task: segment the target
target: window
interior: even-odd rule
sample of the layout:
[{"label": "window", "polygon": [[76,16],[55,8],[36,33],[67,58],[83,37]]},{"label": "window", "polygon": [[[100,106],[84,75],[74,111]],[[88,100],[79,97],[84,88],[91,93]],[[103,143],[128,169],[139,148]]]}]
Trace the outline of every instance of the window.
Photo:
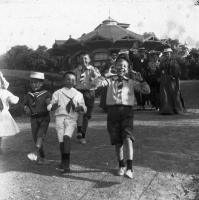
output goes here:
[{"label": "window", "polygon": [[106,53],[101,52],[99,53],[95,53],[94,57],[94,61],[96,61],[107,60],[108,58],[108,54]]}]

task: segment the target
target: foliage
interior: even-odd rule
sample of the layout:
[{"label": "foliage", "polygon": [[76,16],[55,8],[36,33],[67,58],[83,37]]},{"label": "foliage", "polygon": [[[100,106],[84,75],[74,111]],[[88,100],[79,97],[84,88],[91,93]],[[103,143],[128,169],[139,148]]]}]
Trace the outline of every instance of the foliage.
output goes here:
[{"label": "foliage", "polygon": [[35,50],[31,49],[24,45],[25,46],[18,46],[20,45],[12,47],[5,55],[4,60],[4,61],[6,64],[6,68],[11,69],[31,70],[40,71],[53,71],[55,67],[55,62],[53,58],[50,55],[47,48],[44,46],[37,46],[39,47]]},{"label": "foliage", "polygon": [[[63,71],[70,70],[76,65],[75,58],[60,53],[61,52],[56,52],[53,48],[49,49],[44,46],[40,46],[35,50],[30,48],[25,45],[18,45],[13,47],[4,55],[0,56],[0,62],[1,68],[15,69],[28,70],[28,71],[32,70],[39,71],[54,72],[59,73],[57,72]],[[193,49],[195,48],[189,50],[186,46],[186,44],[180,44],[179,39],[173,39],[169,38],[161,41],[167,44],[172,48],[174,52],[174,56],[175,56],[181,68],[181,79],[199,79],[199,49]],[[145,36],[155,36],[155,33],[145,33]]]}]

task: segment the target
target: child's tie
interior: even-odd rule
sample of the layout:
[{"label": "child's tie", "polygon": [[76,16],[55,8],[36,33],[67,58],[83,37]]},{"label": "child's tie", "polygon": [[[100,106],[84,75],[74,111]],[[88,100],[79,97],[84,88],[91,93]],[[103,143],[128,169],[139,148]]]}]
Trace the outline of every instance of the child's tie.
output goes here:
[{"label": "child's tie", "polygon": [[69,114],[72,108],[73,113],[76,107],[73,101],[74,96],[73,98],[72,98],[67,95],[66,94],[62,92],[62,94],[68,98],[69,100],[68,104],[66,106],[66,110]]},{"label": "child's tie", "polygon": [[70,100],[66,106],[66,110],[69,114],[72,108],[73,113],[75,109],[75,104],[74,104],[72,99],[70,99]]},{"label": "child's tie", "polygon": [[122,77],[118,77],[118,87],[117,85],[118,89],[118,93],[121,93],[122,92],[123,84],[123,78]]}]

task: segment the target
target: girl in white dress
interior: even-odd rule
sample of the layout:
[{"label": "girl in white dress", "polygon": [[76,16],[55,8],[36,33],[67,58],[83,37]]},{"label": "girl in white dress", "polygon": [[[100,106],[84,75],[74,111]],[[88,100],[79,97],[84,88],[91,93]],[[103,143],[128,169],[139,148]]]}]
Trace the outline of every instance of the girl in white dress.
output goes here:
[{"label": "girl in white dress", "polygon": [[7,136],[11,136],[16,134],[19,133],[19,129],[15,121],[12,117],[9,111],[9,104],[17,104],[19,100],[19,98],[11,93],[11,92],[7,90],[9,84],[3,76],[3,75],[0,71],[0,153],[1,151],[1,145],[2,137]]}]

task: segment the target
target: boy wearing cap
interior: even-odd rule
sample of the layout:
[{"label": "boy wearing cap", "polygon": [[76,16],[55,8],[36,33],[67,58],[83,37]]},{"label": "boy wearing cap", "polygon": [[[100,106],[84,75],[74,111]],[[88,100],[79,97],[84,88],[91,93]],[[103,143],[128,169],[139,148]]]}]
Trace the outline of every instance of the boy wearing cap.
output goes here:
[{"label": "boy wearing cap", "polygon": [[[107,93],[107,97],[106,101],[108,109],[107,122],[107,127],[110,137],[111,144],[115,146],[116,155],[119,163],[118,175],[122,176],[123,174],[129,178],[133,178],[133,171],[132,167],[133,155],[133,144],[134,140],[133,133],[133,123],[134,119],[133,108],[135,101],[134,90],[139,91],[146,94],[150,93],[150,89],[146,82],[140,82],[133,80],[128,77],[129,65],[129,60],[125,55],[121,55],[117,58],[115,66],[117,74],[113,75],[109,78],[105,78],[101,77],[96,79],[95,82],[97,86],[107,86],[108,88]],[[127,150],[127,169],[125,168],[123,147],[125,146]]]},{"label": "boy wearing cap", "polygon": [[56,91],[53,93],[51,102],[48,106],[48,110],[55,111],[55,115],[56,129],[60,146],[61,158],[61,163],[59,167],[59,169],[63,171],[65,173],[70,172],[70,162],[71,142],[71,138],[77,125],[77,120],[79,113],[85,113],[87,109],[85,105],[84,100],[82,93],[75,89],[74,87],[76,80],[76,76],[74,72],[68,71],[70,72],[66,72],[63,76],[63,82],[64,86],[60,89]]},{"label": "boy wearing cap", "polygon": [[25,95],[23,103],[24,105],[24,110],[27,115],[30,116],[31,128],[33,140],[35,144],[36,150],[36,152],[28,154],[28,158],[32,160],[34,160],[38,162],[38,164],[44,164],[45,162],[45,156],[43,148],[43,144],[47,131],[49,125],[50,119],[49,111],[47,109],[47,105],[50,103],[51,95],[48,91],[43,89],[44,79],[44,73],[38,72],[31,72],[30,77],[30,91]]}]

